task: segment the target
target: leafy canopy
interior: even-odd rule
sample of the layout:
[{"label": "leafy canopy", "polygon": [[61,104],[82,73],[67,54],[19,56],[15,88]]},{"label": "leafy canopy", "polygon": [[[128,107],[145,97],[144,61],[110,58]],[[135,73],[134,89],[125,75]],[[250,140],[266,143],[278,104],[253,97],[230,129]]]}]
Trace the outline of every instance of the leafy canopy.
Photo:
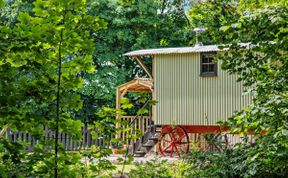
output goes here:
[{"label": "leafy canopy", "polygon": [[[74,120],[75,112],[82,108],[82,101],[77,92],[83,85],[84,81],[81,76],[87,72],[93,72],[95,67],[92,64],[92,56],[94,48],[94,35],[96,31],[107,26],[104,22],[96,16],[89,15],[88,12],[86,1],[70,0],[61,1],[55,0],[48,1],[40,0],[36,0],[33,4],[33,10],[30,12],[20,12],[17,18],[10,24],[11,28],[6,28],[5,23],[1,27],[1,36],[4,40],[0,68],[1,79],[0,90],[1,99],[0,118],[0,127],[7,125],[13,131],[22,131],[31,133],[34,138],[38,140],[40,144],[34,148],[33,153],[29,155],[23,151],[24,145],[17,143],[11,143],[7,140],[1,141],[1,169],[7,171],[1,171],[2,176],[30,176],[34,175],[43,176],[51,176],[55,168],[54,159],[54,153],[49,151],[44,151],[47,145],[53,146],[54,142],[50,140],[40,140],[44,133],[43,126],[47,126],[53,131],[59,128],[61,132],[69,134],[73,139],[77,139],[81,138],[81,131],[82,122]],[[60,154],[56,157],[58,164],[59,176],[64,176],[74,177],[83,173],[81,170],[85,170],[84,164],[80,162],[81,156],[78,154],[69,153],[64,151],[60,143],[56,150]],[[20,171],[12,171],[17,169]]]}]

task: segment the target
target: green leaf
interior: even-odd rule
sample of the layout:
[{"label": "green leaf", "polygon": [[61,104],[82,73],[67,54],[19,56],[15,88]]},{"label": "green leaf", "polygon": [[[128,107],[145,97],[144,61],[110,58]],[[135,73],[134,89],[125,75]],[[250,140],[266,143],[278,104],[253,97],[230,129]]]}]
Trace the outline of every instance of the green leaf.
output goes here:
[{"label": "green leaf", "polygon": [[220,29],[220,31],[226,32],[227,31],[230,29],[230,26],[222,26]]}]

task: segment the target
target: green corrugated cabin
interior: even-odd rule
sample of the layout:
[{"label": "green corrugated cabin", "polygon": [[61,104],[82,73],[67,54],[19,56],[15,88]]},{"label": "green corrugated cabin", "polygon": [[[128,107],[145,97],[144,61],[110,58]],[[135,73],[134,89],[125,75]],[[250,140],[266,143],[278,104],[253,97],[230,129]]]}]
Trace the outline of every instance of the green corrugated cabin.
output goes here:
[{"label": "green corrugated cabin", "polygon": [[[123,55],[131,58],[135,58],[146,73],[148,77],[144,78],[137,78],[127,83],[122,85],[117,88],[117,107],[120,108],[120,98],[124,96],[127,92],[149,92],[157,102],[153,109],[153,120],[156,125],[216,125],[218,121],[224,121],[236,111],[238,111],[250,102],[251,96],[243,94],[244,88],[241,83],[236,82],[237,78],[235,75],[231,75],[221,69],[221,61],[215,61],[215,54],[222,53],[216,45],[199,45],[193,47],[171,48],[140,50],[129,52]],[[152,56],[152,71],[150,71],[141,60],[143,56]],[[131,116],[123,116],[127,118]]]},{"label": "green corrugated cabin", "polygon": [[[120,99],[125,96],[127,92],[149,92],[157,103],[152,109],[152,117],[146,116],[142,117],[124,116],[118,116],[117,119],[130,121],[130,125],[134,129],[140,129],[145,134],[140,139],[133,141],[130,153],[136,156],[143,156],[151,150],[158,143],[158,150],[163,156],[178,157],[189,152],[189,148],[196,147],[201,150],[216,150],[221,151],[225,146],[239,142],[238,137],[233,134],[224,134],[230,128],[217,125],[217,121],[225,121],[232,116],[234,111],[239,111],[251,102],[251,96],[243,94],[244,90],[242,83],[237,82],[237,76],[229,74],[221,69],[221,62],[215,58],[217,52],[220,55],[224,53],[215,45],[203,45],[199,43],[193,47],[171,48],[140,50],[129,52],[124,55],[136,60],[146,73],[148,77],[135,79],[117,87],[117,96],[116,107],[120,108]],[[143,62],[143,58],[148,56],[152,61],[152,70],[150,71]],[[204,136],[210,134],[214,140],[218,140],[221,144],[217,146]],[[120,133],[119,137],[127,141],[125,133]]]}]

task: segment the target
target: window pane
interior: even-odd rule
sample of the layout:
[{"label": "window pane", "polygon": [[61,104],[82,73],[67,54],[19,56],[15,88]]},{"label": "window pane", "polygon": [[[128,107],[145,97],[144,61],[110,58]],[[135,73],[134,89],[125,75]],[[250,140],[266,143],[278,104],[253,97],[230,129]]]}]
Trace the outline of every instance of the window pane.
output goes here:
[{"label": "window pane", "polygon": [[209,58],[208,59],[208,63],[213,63],[213,58],[211,57]]},{"label": "window pane", "polygon": [[208,63],[209,61],[209,59],[205,56],[203,56],[202,61],[202,63]]},{"label": "window pane", "polygon": [[217,74],[217,64],[215,60],[214,62],[214,58],[215,54],[209,53],[202,53],[201,56],[201,73],[202,71],[201,75],[204,76],[216,76]]},{"label": "window pane", "polygon": [[214,69],[214,64],[209,64],[208,71],[211,72],[215,72]]},{"label": "window pane", "polygon": [[203,55],[202,58],[202,63],[214,63],[214,57],[210,55]]},{"label": "window pane", "polygon": [[209,66],[204,64],[202,66],[202,71],[203,73],[208,72],[209,72]]}]

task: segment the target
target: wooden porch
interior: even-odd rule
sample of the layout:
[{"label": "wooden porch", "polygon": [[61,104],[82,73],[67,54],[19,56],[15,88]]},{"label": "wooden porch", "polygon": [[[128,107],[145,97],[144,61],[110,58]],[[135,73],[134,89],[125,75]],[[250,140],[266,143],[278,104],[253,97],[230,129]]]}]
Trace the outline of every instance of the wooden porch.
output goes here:
[{"label": "wooden porch", "polygon": [[[125,141],[128,146],[129,144],[129,153],[133,155],[138,154],[142,155],[146,153],[140,151],[144,146],[146,151],[150,150],[157,142],[158,139],[152,138],[155,134],[155,128],[153,120],[153,110],[150,104],[151,100],[143,105],[141,109],[149,109],[149,115],[125,116],[117,116],[116,119],[119,120],[117,127],[120,127],[120,123],[125,122],[129,124],[121,127],[128,128],[130,128],[130,132],[122,132],[117,135],[117,137]],[[116,108],[119,109],[121,108],[121,99],[125,97],[128,92],[140,92],[149,93],[153,96],[153,79],[149,78],[135,78],[135,79],[117,87],[116,94]],[[143,135],[142,137],[135,140],[129,140],[127,136],[132,134],[132,135],[136,134],[136,130],[141,132]],[[148,143],[149,138],[151,142],[151,138],[154,139],[153,144],[144,145],[144,143]]]},{"label": "wooden porch", "polygon": [[123,97],[129,92],[140,92],[149,93],[153,93],[153,79],[147,78],[136,78],[128,82],[117,87],[116,92],[116,108],[120,109],[120,102]]},{"label": "wooden porch", "polygon": [[[125,97],[125,95],[129,92],[138,92],[151,93],[153,96],[153,79],[149,78],[136,78],[128,82],[117,87],[116,92],[116,109],[120,109],[121,107],[121,99]],[[148,126],[146,121],[150,117],[146,116],[141,116],[141,120],[137,119],[137,121],[135,120],[136,116],[117,116],[116,119],[119,120],[130,120],[131,123],[134,119],[135,121],[135,123],[131,124],[139,129],[140,129],[144,132]],[[153,110],[152,112],[152,119],[153,117]]]}]

